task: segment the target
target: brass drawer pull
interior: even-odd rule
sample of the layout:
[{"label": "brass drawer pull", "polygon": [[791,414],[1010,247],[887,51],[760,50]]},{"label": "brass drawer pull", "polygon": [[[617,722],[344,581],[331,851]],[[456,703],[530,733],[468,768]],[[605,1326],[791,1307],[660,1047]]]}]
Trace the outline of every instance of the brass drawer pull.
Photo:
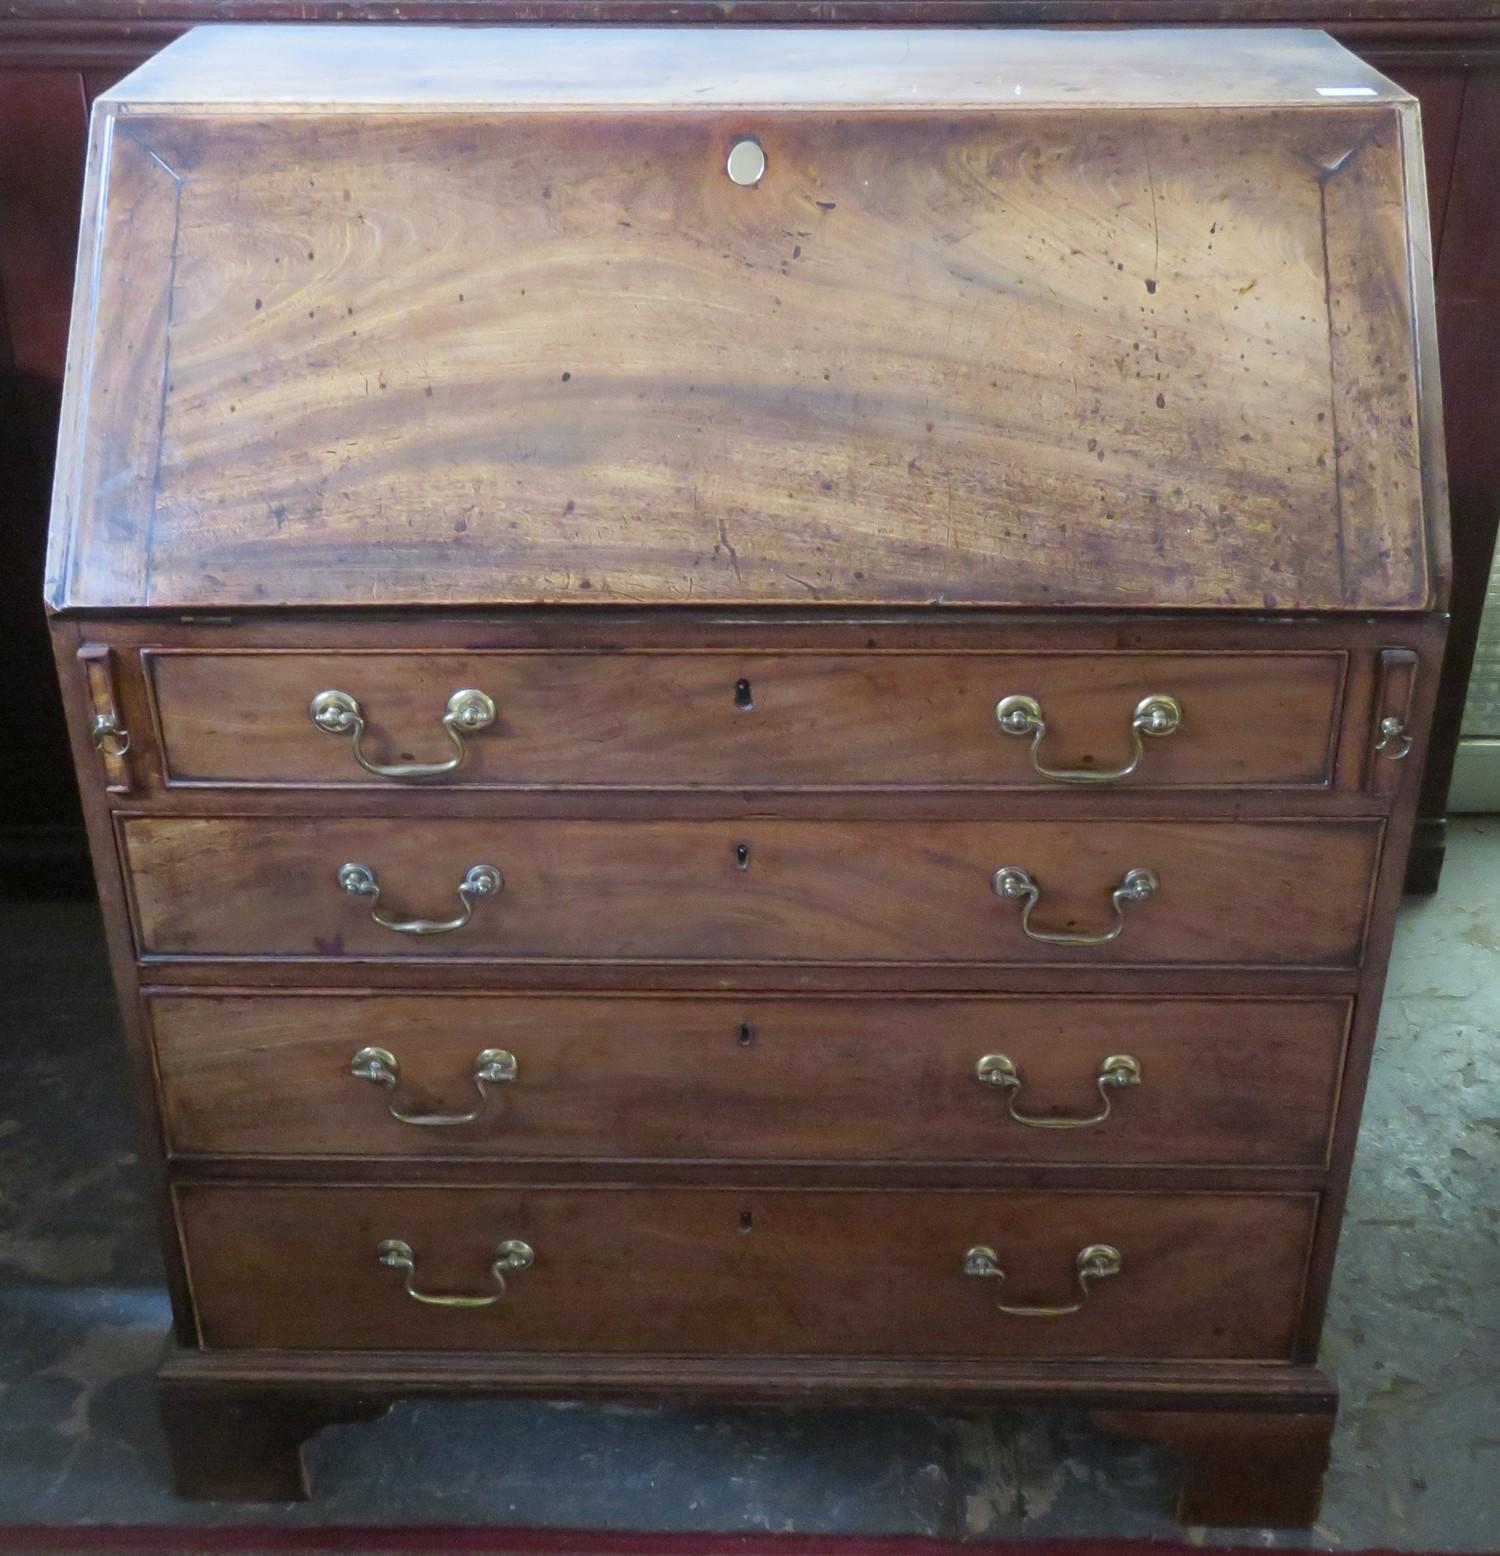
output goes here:
[{"label": "brass drawer pull", "polygon": [[1130,725],[1134,753],[1124,766],[1106,770],[1048,768],[1041,760],[1040,749],[1048,728],[1039,701],[1033,697],[1017,694],[1004,697],[996,706],[996,718],[1002,732],[1019,737],[1031,736],[1030,762],[1040,776],[1059,782],[1084,784],[1112,782],[1131,777],[1137,770],[1144,756],[1144,737],[1161,738],[1175,733],[1181,726],[1183,715],[1182,705],[1173,696],[1158,693],[1146,695],[1136,706]]},{"label": "brass drawer pull", "polygon": [[[489,1102],[488,1086],[513,1082],[517,1079],[518,1065],[514,1055],[503,1049],[487,1048],[477,1053],[472,1068],[472,1078],[480,1098],[479,1105],[465,1114],[411,1113],[400,1108],[392,1097],[387,1103],[387,1110],[391,1117],[404,1124],[432,1127],[459,1125],[475,1122],[486,1112]],[[393,1093],[400,1074],[399,1062],[389,1050],[376,1046],[367,1046],[354,1053],[350,1066],[350,1075],[384,1086]]]},{"label": "brass drawer pull", "polygon": [[481,730],[494,722],[496,711],[494,701],[481,690],[465,689],[454,692],[449,700],[441,724],[453,747],[453,756],[439,763],[380,764],[372,761],[364,754],[361,743],[366,724],[359,702],[350,694],[337,690],[322,691],[309,704],[309,716],[317,727],[330,734],[351,736],[353,754],[360,767],[373,775],[398,781],[416,780],[451,773],[461,766],[465,752],[463,735]]},{"label": "brass drawer pull", "polygon": [[1091,946],[1107,944],[1118,938],[1124,927],[1124,905],[1129,902],[1147,902],[1160,890],[1160,879],[1152,869],[1134,868],[1127,871],[1110,897],[1116,921],[1108,930],[1086,933],[1055,932],[1035,929],[1031,926],[1031,916],[1040,896],[1040,885],[1024,868],[1008,866],[997,870],[992,878],[992,888],[999,897],[1021,901],[1021,927],[1027,937],[1038,943],[1071,946]]},{"label": "brass drawer pull", "polygon": [[976,1065],[975,1076],[980,1083],[1006,1090],[1009,1116],[1018,1124],[1039,1129],[1077,1129],[1102,1123],[1110,1117],[1112,1108],[1109,1091],[1141,1084],[1141,1070],[1138,1061],[1128,1054],[1106,1057],[1095,1080],[1102,1103],[1101,1109],[1085,1117],[1069,1116],[1050,1116],[1022,1113],[1018,1107],[1023,1082],[1019,1068],[1012,1059],[1003,1054],[989,1054],[980,1058]]},{"label": "brass drawer pull", "polygon": [[[1122,1256],[1113,1246],[1096,1244],[1083,1247],[1076,1256],[1075,1268],[1079,1299],[1065,1305],[1010,1305],[997,1301],[997,1310],[1005,1315],[1023,1317],[1060,1317],[1078,1312],[1090,1296],[1089,1283],[1119,1275],[1123,1266]],[[963,1270],[964,1275],[1005,1281],[1006,1275],[993,1248],[977,1244],[964,1255]]]},{"label": "brass drawer pull", "polygon": [[338,883],[348,895],[371,898],[370,918],[379,926],[402,934],[429,935],[451,932],[463,928],[472,918],[474,898],[498,894],[503,888],[503,876],[495,866],[482,864],[471,867],[457,888],[463,906],[461,914],[449,920],[391,919],[380,911],[380,885],[375,871],[363,863],[347,862],[338,871]]},{"label": "brass drawer pull", "polygon": [[532,1247],[522,1240],[510,1239],[500,1242],[489,1272],[498,1289],[494,1292],[481,1295],[455,1295],[423,1293],[415,1288],[415,1255],[411,1246],[402,1240],[393,1239],[380,1242],[375,1254],[380,1264],[404,1273],[404,1290],[410,1298],[427,1305],[456,1308],[480,1308],[495,1304],[506,1295],[506,1274],[527,1269],[534,1263],[535,1257]]},{"label": "brass drawer pull", "polygon": [[129,732],[119,725],[118,715],[112,710],[94,714],[90,727],[91,739],[96,750],[111,758],[120,759],[130,750],[131,738]]},{"label": "brass drawer pull", "polygon": [[1404,721],[1400,717],[1388,716],[1381,719],[1379,726],[1380,740],[1375,747],[1375,751],[1393,761],[1400,761],[1408,756],[1414,743],[1413,738],[1408,732]]},{"label": "brass drawer pull", "polygon": [[106,644],[86,642],[77,649],[76,659],[81,669],[88,700],[89,717],[88,730],[93,747],[100,757],[107,793],[118,794],[129,792],[132,777],[125,758],[131,749],[131,734],[123,724],[113,666],[115,656]]}]

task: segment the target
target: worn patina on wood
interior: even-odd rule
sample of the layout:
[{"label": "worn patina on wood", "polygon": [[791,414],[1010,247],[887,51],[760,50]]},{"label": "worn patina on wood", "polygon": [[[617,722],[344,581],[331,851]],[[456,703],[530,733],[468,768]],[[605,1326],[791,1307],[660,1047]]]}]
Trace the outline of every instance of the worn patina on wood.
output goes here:
[{"label": "worn patina on wood", "polygon": [[[1326,38],[1265,32],[1217,66],[1211,38],[1123,33],[1094,63],[1044,33],[701,33],[674,45],[670,70],[652,33],[603,34],[610,70],[585,78],[558,33],[506,32],[461,51],[370,28],[335,69],[304,30],[202,33],[101,100],[70,404],[72,457],[60,467],[50,596],[56,605],[338,605],[523,602],[1078,604],[1266,609],[1417,609],[1442,594],[1440,465],[1418,446],[1427,295],[1413,280],[1415,104]],[[766,176],[748,189],[725,176],[726,149],[747,134],[765,148]]]}]

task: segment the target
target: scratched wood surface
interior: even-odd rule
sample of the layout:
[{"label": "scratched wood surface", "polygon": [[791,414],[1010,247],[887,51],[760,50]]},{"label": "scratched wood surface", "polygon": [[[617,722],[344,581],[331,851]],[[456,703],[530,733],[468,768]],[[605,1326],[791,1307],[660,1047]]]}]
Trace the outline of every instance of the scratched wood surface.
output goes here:
[{"label": "scratched wood surface", "polygon": [[[1425,542],[1419,370],[1405,154],[1410,104],[1362,97],[1280,107],[954,107],[443,110],[433,91],[419,113],[183,109],[101,117],[96,135],[110,134],[97,274],[77,333],[70,385],[78,421],[60,468],[50,597],[58,605],[439,604],[527,601],[1078,604],[1265,609],[1423,608],[1443,587]],[[742,189],[724,174],[725,149],[742,133],[759,137],[769,164],[760,185]],[[1069,39],[1075,71],[1110,60],[1111,39]]]}]

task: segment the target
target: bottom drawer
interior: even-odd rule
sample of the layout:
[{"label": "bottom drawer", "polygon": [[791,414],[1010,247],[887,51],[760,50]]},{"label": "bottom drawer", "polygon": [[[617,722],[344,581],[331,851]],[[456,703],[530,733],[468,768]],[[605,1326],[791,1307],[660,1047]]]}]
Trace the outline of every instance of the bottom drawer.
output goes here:
[{"label": "bottom drawer", "polygon": [[[919,1191],[600,1187],[298,1187],[192,1184],[177,1187],[177,1205],[202,1342],[207,1347],[342,1350],[489,1350],[1137,1358],[1290,1359],[1315,1204],[1313,1194],[1068,1191]],[[1093,1246],[1118,1254],[1093,1256],[1094,1277],[1079,1281],[1080,1252]],[[1000,1304],[1074,1311],[1005,1312]],[[430,1299],[473,1298],[463,1306]]]}]

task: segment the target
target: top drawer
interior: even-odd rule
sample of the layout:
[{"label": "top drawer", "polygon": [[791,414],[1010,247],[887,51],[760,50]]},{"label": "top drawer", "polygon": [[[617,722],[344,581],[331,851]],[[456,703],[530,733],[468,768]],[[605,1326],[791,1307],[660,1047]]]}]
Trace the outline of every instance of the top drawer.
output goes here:
[{"label": "top drawer", "polygon": [[1329,782],[1346,662],[1343,652],[1289,653],[725,652],[344,652],[160,650],[145,653],[168,783],[204,785],[565,787],[602,788],[788,787],[1067,788],[1097,785],[1148,787],[1323,787]]}]

